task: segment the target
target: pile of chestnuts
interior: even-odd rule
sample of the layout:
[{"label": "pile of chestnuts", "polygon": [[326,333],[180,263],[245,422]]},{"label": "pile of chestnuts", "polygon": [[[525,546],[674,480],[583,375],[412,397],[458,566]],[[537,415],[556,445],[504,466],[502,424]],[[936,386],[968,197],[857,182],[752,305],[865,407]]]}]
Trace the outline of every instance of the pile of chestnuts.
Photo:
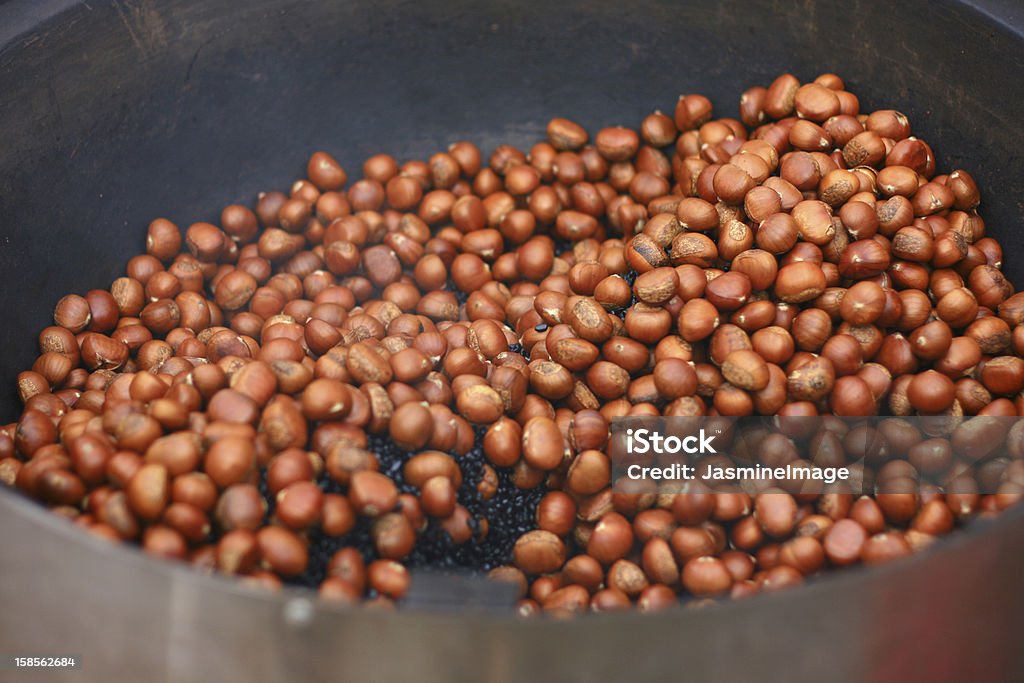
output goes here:
[{"label": "pile of chestnuts", "polygon": [[465,140],[423,161],[373,155],[355,183],[331,155],[317,151],[289,192],[262,192],[253,206],[227,205],[217,225],[200,221],[183,228],[161,217],[149,224],[145,249],[109,287],[63,297],[39,339],[39,357],[16,381],[25,411],[0,431],[0,479],[96,536],[272,589],[293,583],[313,587],[324,600],[391,606],[403,598],[419,566],[483,573],[517,587],[519,614],[666,608],[787,588],[834,568],[891,561],[920,549],[972,518],[1002,511],[1024,495],[1024,462],[1007,457],[985,470],[986,486],[961,476],[956,492],[927,486],[902,494],[858,495],[837,484],[813,495],[727,482],[714,489],[695,482],[678,495],[612,493],[607,448],[610,421],[621,416],[778,415],[1020,415],[1024,409],[1024,299],[1000,272],[1002,253],[978,212],[980,192],[968,171],[944,168],[898,110],[862,112],[858,98],[832,73],[806,83],[789,74],[742,94],[738,118],[715,118],[710,100],[696,93],[679,97],[672,115],[654,111],[633,128],[608,126],[594,135],[565,117],[549,121],[546,139],[525,150],[502,144],[487,157]]}]

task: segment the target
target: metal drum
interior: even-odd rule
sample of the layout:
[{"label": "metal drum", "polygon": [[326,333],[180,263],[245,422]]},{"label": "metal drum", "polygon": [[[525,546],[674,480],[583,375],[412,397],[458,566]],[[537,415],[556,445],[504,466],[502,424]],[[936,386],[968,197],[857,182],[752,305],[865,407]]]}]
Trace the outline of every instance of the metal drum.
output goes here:
[{"label": "metal drum", "polygon": [[[841,74],[866,106],[905,110],[944,164],[971,169],[984,193],[983,214],[992,234],[1004,240],[1008,277],[1024,286],[1024,241],[1018,239],[1024,193],[1024,9],[1010,0],[815,3],[762,0],[683,2],[400,0],[313,2],[294,0],[116,0],[11,0],[0,5],[0,306],[6,323],[0,326],[0,412],[8,421],[18,413],[13,377],[32,362],[36,336],[60,294],[106,285],[141,248],[147,220],[162,214],[180,223],[213,219],[212,209],[288,183],[313,149],[329,149],[350,169],[374,151],[421,159],[463,137],[490,149],[499,141],[527,145],[539,138],[550,115],[568,115],[590,128],[615,123],[634,125],[655,106],[670,112],[678,93],[703,92],[723,111],[735,115],[738,92],[789,70],[806,79],[830,70]],[[0,653],[76,653],[82,669],[70,675],[77,681],[435,681],[994,680],[1024,680],[1024,583],[1024,508],[977,524],[911,559],[880,568],[837,572],[799,589],[705,609],[531,621],[473,610],[352,611],[318,604],[306,593],[264,594],[89,537],[6,488],[0,492]],[[3,671],[2,680],[31,680],[27,672]]]}]

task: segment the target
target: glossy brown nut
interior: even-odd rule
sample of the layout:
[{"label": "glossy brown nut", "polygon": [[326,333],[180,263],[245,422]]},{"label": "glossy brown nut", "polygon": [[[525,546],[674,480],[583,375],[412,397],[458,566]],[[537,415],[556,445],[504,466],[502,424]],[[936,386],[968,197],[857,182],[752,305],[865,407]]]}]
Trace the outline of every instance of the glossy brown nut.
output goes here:
[{"label": "glossy brown nut", "polygon": [[67,295],[58,302],[54,310],[53,317],[55,324],[76,333],[85,329],[91,322],[91,311],[88,301],[83,297],[76,295]]},{"label": "glossy brown nut", "polygon": [[168,299],[163,299],[146,305],[141,312],[140,316],[141,322],[155,334],[165,334],[179,325],[181,315],[180,310],[175,301]]},{"label": "glossy brown nut", "polygon": [[792,530],[796,524],[797,504],[791,495],[776,490],[759,494],[755,500],[754,516],[766,533],[777,538],[787,536]]},{"label": "glossy brown nut", "polygon": [[405,515],[398,512],[393,512],[381,516],[375,519],[371,527],[371,537],[378,555],[385,559],[392,560],[400,560],[407,556],[413,549],[416,539],[416,534]]},{"label": "glossy brown nut", "polygon": [[725,358],[721,367],[722,375],[732,384],[749,391],[759,391],[767,386],[769,379],[769,372],[767,364],[764,359],[753,350],[740,349],[731,352]]},{"label": "glossy brown nut", "polygon": [[560,491],[550,491],[542,497],[538,505],[536,514],[537,524],[540,529],[553,533],[561,537],[568,535],[573,530],[576,519],[576,504],[569,495]]},{"label": "glossy brown nut", "polygon": [[470,421],[479,424],[491,424],[500,418],[504,411],[504,403],[499,393],[491,387],[484,384],[476,384],[465,388],[458,392],[456,399],[456,406],[460,414]]},{"label": "glossy brown nut", "polygon": [[489,462],[499,467],[506,467],[514,465],[519,459],[521,452],[521,437],[522,429],[518,423],[506,417],[502,417],[488,428],[483,440],[483,451]]},{"label": "glossy brown nut", "polygon": [[644,546],[642,557],[642,565],[645,572],[650,581],[667,585],[675,585],[680,578],[680,570],[669,544],[664,538],[651,538]]},{"label": "glossy brown nut", "polygon": [[321,151],[317,151],[311,155],[307,165],[307,177],[322,191],[334,191],[342,189],[347,181],[347,174],[338,162],[328,153]]},{"label": "glossy brown nut", "polygon": [[873,323],[883,314],[886,302],[885,291],[876,283],[868,281],[863,281],[855,284],[846,291],[840,303],[840,314],[844,321],[857,325]]},{"label": "glossy brown nut", "polygon": [[[531,388],[539,395],[547,399],[557,400],[566,397],[572,392],[574,384],[572,375],[567,368],[554,361],[547,361],[535,360],[530,362],[529,371],[529,380]],[[501,403],[500,395],[497,402]]]},{"label": "glossy brown nut", "polygon": [[430,477],[442,475],[452,480],[456,487],[460,486],[462,482],[461,471],[454,459],[447,454],[437,451],[425,451],[409,458],[403,467],[403,477],[406,482],[414,486],[421,487]]},{"label": "glossy brown nut", "polygon": [[360,341],[351,346],[346,357],[346,368],[356,382],[365,383],[369,382],[381,384],[385,384],[391,381],[393,373],[387,360],[378,353],[368,343]]},{"label": "glossy brown nut", "polygon": [[215,510],[215,516],[221,529],[228,531],[235,529],[241,529],[256,531],[263,523],[263,519],[268,506],[256,487],[250,484],[236,484],[229,487],[220,495]]},{"label": "glossy brown nut", "polygon": [[633,544],[633,532],[630,524],[623,516],[615,512],[611,512],[602,516],[595,527],[587,544],[587,553],[604,565],[608,565],[626,556]]},{"label": "glossy brown nut", "polygon": [[547,125],[547,133],[549,142],[558,150],[578,150],[587,143],[589,136],[584,128],[571,120],[563,118],[552,118]]},{"label": "glossy brown nut", "polygon": [[728,591],[734,582],[732,576],[722,559],[715,557],[709,556],[695,557],[686,563],[682,569],[681,580],[682,584],[691,594],[699,596],[713,596],[722,594]]},{"label": "glossy brown nut", "polygon": [[674,269],[667,267],[661,267],[638,276],[633,288],[638,299],[650,304],[661,304],[672,298],[676,293],[678,286],[678,277]]},{"label": "glossy brown nut", "polygon": [[748,249],[736,255],[732,260],[732,271],[746,275],[750,281],[753,292],[768,290],[776,279],[778,271],[778,265],[774,257],[769,252],[759,249]]},{"label": "glossy brown nut", "polygon": [[995,395],[1012,395],[1018,393],[1024,386],[1024,360],[1013,356],[999,356],[985,362],[981,369],[979,379],[986,389]]},{"label": "glossy brown nut", "polygon": [[779,300],[789,303],[801,303],[809,301],[819,296],[826,289],[827,283],[822,267],[810,262],[796,262],[783,266],[779,270],[774,290]]},{"label": "glossy brown nut", "polygon": [[36,493],[44,500],[58,507],[53,510],[57,511],[62,506],[74,507],[79,505],[86,493],[86,486],[78,476],[69,470],[53,467],[40,472],[35,485]]},{"label": "glossy brown nut", "polygon": [[275,514],[281,522],[292,529],[301,530],[316,524],[320,520],[324,503],[324,495],[313,481],[297,481],[286,486],[276,494],[276,501]]},{"label": "glossy brown nut", "polygon": [[405,450],[417,450],[429,443],[433,435],[434,427],[433,417],[424,403],[410,401],[397,407],[392,415],[389,426],[389,432],[393,441]]},{"label": "glossy brown nut", "polygon": [[342,536],[352,530],[356,523],[356,515],[351,505],[346,497],[339,494],[324,494],[321,512],[320,523],[323,533],[331,537]]},{"label": "glossy brown nut", "polygon": [[557,468],[566,456],[566,446],[565,441],[555,421],[546,417],[539,416],[531,418],[522,428],[522,453],[525,460],[530,466],[543,470],[551,470]]},{"label": "glossy brown nut", "polygon": [[852,564],[860,560],[862,550],[868,538],[868,534],[860,524],[850,519],[839,519],[825,533],[823,540],[823,549],[830,562],[840,566]]},{"label": "glossy brown nut", "polygon": [[891,261],[890,251],[874,239],[861,239],[850,243],[840,256],[840,260],[838,265],[840,274],[845,277],[857,280],[871,278],[879,275],[889,268]]},{"label": "glossy brown nut", "polygon": [[692,365],[678,358],[667,358],[656,362],[653,373],[655,385],[661,397],[671,400],[686,396],[691,396],[695,393],[697,386],[697,377]]},{"label": "glossy brown nut", "polygon": [[441,518],[449,517],[455,510],[457,502],[456,492],[451,479],[445,476],[434,476],[426,481],[421,488],[421,500],[424,512],[434,517]]},{"label": "glossy brown nut", "polygon": [[270,526],[261,529],[256,533],[256,538],[263,564],[269,569],[284,577],[294,576],[303,573],[308,563],[308,551],[303,541],[292,532],[282,527]]},{"label": "glossy brown nut", "polygon": [[342,419],[351,408],[350,392],[347,386],[335,380],[327,379],[315,379],[306,386],[301,396],[302,412],[308,419],[318,421]]},{"label": "glossy brown nut", "polygon": [[618,560],[609,568],[607,580],[610,589],[617,590],[631,597],[636,597],[650,584],[641,566],[627,560]]},{"label": "glossy brown nut", "polygon": [[970,271],[968,278],[968,285],[977,298],[979,304],[993,309],[997,307],[1005,300],[1013,294],[1013,287],[998,268],[988,265],[979,265]]},{"label": "glossy brown nut", "polygon": [[370,587],[387,597],[396,600],[402,598],[408,590],[411,582],[411,578],[408,569],[398,561],[382,559],[371,562],[367,569],[367,575]]},{"label": "glossy brown nut", "polygon": [[919,411],[929,413],[940,413],[951,406],[955,398],[955,387],[952,380],[945,375],[933,370],[928,370],[913,377],[907,388],[907,396],[912,406]]},{"label": "glossy brown nut", "polygon": [[514,560],[517,566],[528,574],[534,575],[554,572],[561,568],[566,558],[566,550],[564,544],[560,538],[551,532],[542,530],[537,530],[526,533],[517,540],[513,549]]},{"label": "glossy brown nut", "polygon": [[629,160],[635,155],[639,145],[639,137],[635,131],[620,127],[602,128],[595,137],[595,145],[599,153],[605,158],[612,162]]},{"label": "glossy brown nut", "polygon": [[745,273],[733,271],[722,275],[709,282],[705,291],[706,299],[720,311],[733,311],[740,307],[748,301],[752,291],[752,287],[750,279]]},{"label": "glossy brown nut", "polygon": [[590,597],[587,591],[579,586],[570,585],[554,590],[544,598],[542,606],[545,611],[557,617],[567,617],[584,611],[590,603]]},{"label": "glossy brown nut", "polygon": [[577,455],[570,466],[566,476],[566,484],[570,492],[582,495],[591,495],[597,493],[606,487],[611,482],[611,467],[609,459],[603,452],[596,450],[584,450]]},{"label": "glossy brown nut", "polygon": [[695,342],[705,339],[713,333],[720,323],[721,319],[717,308],[711,302],[704,299],[692,299],[685,303],[680,313],[678,322],[679,332],[683,339],[689,342]]},{"label": "glossy brown nut", "polygon": [[125,365],[129,359],[129,349],[125,343],[98,333],[85,333],[81,346],[81,358],[84,365],[92,370],[100,370],[104,369],[115,370]]},{"label": "glossy brown nut", "polygon": [[720,200],[730,204],[738,204],[742,202],[747,193],[755,187],[757,183],[744,168],[728,162],[717,169],[712,180],[714,192]]},{"label": "glossy brown nut", "polygon": [[876,397],[870,385],[863,379],[855,375],[847,375],[836,380],[830,400],[830,406],[834,414],[840,416],[866,416],[875,414],[877,410]]},{"label": "glossy brown nut", "polygon": [[185,233],[185,245],[194,257],[202,261],[209,262],[216,261],[224,251],[225,245],[225,237],[223,232],[212,224],[200,222],[189,226]]},{"label": "glossy brown nut", "polygon": [[834,367],[829,359],[822,357],[813,359],[792,371],[787,378],[787,386],[790,397],[802,401],[816,401],[826,396],[833,388],[835,381]]},{"label": "glossy brown nut", "polygon": [[882,564],[910,554],[912,550],[904,535],[899,532],[877,534],[872,536],[865,542],[861,551],[861,559],[866,565]]},{"label": "glossy brown nut", "polygon": [[393,481],[385,475],[374,471],[363,470],[352,473],[350,481],[349,490],[349,499],[357,513],[370,517],[382,515],[394,509],[398,499],[398,491]]},{"label": "glossy brown nut", "polygon": [[221,488],[226,488],[231,485],[248,481],[256,465],[254,448],[251,440],[240,437],[226,437],[218,440],[209,447],[204,459],[204,470],[214,484]]},{"label": "glossy brown nut", "polygon": [[233,530],[223,535],[217,543],[216,554],[216,565],[219,570],[227,574],[235,574],[246,573],[252,570],[258,561],[260,552],[256,536],[253,532],[246,530]]}]

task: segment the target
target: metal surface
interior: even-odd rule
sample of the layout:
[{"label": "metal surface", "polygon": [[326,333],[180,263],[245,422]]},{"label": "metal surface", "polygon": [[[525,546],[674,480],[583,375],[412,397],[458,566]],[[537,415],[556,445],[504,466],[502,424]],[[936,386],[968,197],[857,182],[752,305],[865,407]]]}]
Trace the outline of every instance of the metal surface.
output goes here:
[{"label": "metal surface", "polygon": [[272,596],[87,537],[67,523],[8,494],[0,496],[0,529],[6,547],[0,559],[0,642],[8,652],[65,651],[83,654],[79,681],[272,681],[276,683],[322,680],[371,681],[664,681],[681,674],[694,681],[776,680],[797,681],[1018,681],[1024,668],[1024,653],[1017,645],[1024,622],[1024,597],[1019,584],[1024,568],[1024,509],[1019,509],[989,526],[958,535],[933,551],[877,570],[848,570],[796,590],[705,609],[645,615],[595,616],[571,621],[523,621],[481,613],[348,611],[319,607],[308,623],[288,617],[295,595]]},{"label": "metal surface", "polygon": [[[993,234],[1004,239],[1010,278],[1024,284],[1022,242],[1016,238],[1024,194],[1018,149],[1024,137],[1024,54],[1019,7],[1009,2],[814,3],[724,0],[694,5],[666,0],[539,2],[448,0],[357,2],[126,0],[81,2],[16,0],[0,4],[0,272],[0,308],[7,323],[0,327],[0,416],[16,414],[12,377],[32,360],[34,337],[60,293],[104,285],[119,275],[125,259],[141,249],[146,221],[160,214],[182,223],[215,217],[224,203],[251,200],[256,190],[288,186],[313,148],[330,149],[352,171],[374,150],[421,158],[462,137],[490,147],[502,140],[525,145],[542,136],[545,121],[556,112],[593,127],[611,123],[635,124],[655,105],[670,112],[677,93],[699,91],[710,95],[720,112],[735,115],[738,92],[788,69],[806,79],[826,70],[841,73],[866,107],[904,109],[946,168],[961,164],[975,174],[984,193],[983,213]],[[923,556],[875,571],[844,571],[800,590],[707,610],[529,623],[484,614],[343,612],[260,594],[88,538],[6,490],[0,494],[0,651],[82,653],[78,681],[345,680],[497,681],[694,680],[1003,680],[1024,678],[1024,654],[1011,643],[1024,626],[1024,512],[962,534]],[[9,680],[46,679],[5,671]]]}]

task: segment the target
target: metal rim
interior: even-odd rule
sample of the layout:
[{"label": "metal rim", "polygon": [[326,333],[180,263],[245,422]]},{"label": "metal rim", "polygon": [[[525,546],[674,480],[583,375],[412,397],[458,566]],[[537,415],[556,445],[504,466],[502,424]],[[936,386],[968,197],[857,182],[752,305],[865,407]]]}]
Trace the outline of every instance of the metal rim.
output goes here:
[{"label": "metal rim", "polygon": [[[245,587],[239,580],[214,573],[202,573],[184,563],[159,559],[148,555],[139,548],[125,543],[115,543],[91,536],[17,492],[0,487],[0,514],[17,514],[38,527],[40,533],[54,534],[80,551],[108,555],[116,562],[133,563],[164,583],[183,582],[208,590],[235,595],[238,599],[274,603],[282,608],[293,598],[313,598],[318,613],[365,617],[370,612],[358,606],[341,605],[317,599],[314,590],[289,586],[278,592]],[[1024,524],[1024,505],[1017,505],[1001,513],[997,517],[977,519],[936,541],[935,545],[895,562],[873,567],[859,566],[831,571],[805,585],[772,594],[759,594],[745,600],[725,600],[713,609],[731,611],[736,618],[752,610],[771,609],[776,602],[797,599],[818,600],[834,591],[847,590],[861,584],[887,580],[892,575],[916,573],[974,545],[997,542],[1003,531],[1013,525]],[[656,619],[674,622],[700,618],[700,611],[680,605],[648,615],[630,611],[620,613],[590,614],[566,622],[558,621],[560,628],[600,620],[614,620],[620,623]],[[425,617],[459,620],[463,613],[458,611],[406,608],[390,615],[413,620]],[[508,625],[534,623],[509,614],[483,613],[476,616],[496,624]]]}]

